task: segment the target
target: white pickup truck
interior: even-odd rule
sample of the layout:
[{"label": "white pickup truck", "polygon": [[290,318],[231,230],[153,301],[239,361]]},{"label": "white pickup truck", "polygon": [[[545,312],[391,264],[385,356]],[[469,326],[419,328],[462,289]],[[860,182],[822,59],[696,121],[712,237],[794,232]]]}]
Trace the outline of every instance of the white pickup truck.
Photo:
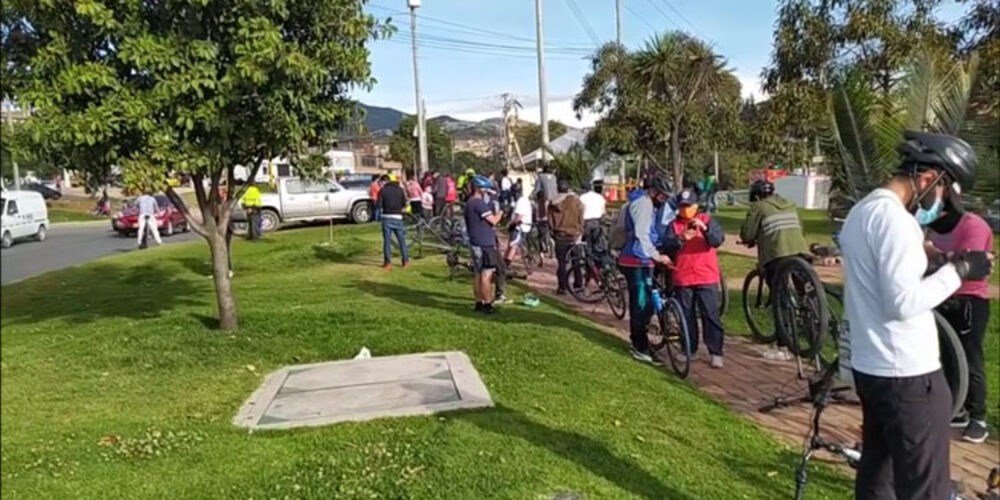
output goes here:
[{"label": "white pickup truck", "polygon": [[373,202],[366,191],[346,189],[333,180],[313,181],[291,177],[278,179],[277,192],[262,194],[261,223],[262,231],[271,231],[280,227],[283,223],[315,220],[338,219],[346,219],[356,223],[367,223],[373,219]]}]

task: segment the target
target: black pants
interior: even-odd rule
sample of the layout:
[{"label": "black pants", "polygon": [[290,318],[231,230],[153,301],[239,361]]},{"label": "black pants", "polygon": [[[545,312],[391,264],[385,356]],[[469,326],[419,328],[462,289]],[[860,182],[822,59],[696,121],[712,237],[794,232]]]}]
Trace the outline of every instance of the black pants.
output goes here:
[{"label": "black pants", "polygon": [[964,407],[970,418],[974,420],[985,421],[987,414],[986,402],[987,386],[984,365],[983,344],[990,313],[989,301],[980,297],[966,296],[956,296],[942,304],[938,310],[958,334],[966,355],[969,369],[969,388]]},{"label": "black pants", "polygon": [[537,220],[535,223],[535,227],[537,228],[540,248],[543,253],[547,253],[553,250],[549,247],[550,233],[549,225],[547,220]]},{"label": "black pants", "polygon": [[[558,291],[566,291],[569,286],[569,271],[573,263],[568,262],[567,255],[569,251],[575,244],[575,242],[566,242],[557,240],[555,244],[555,248],[557,263],[557,269]],[[574,273],[573,286],[578,289],[582,284],[582,276],[579,268],[575,268]]]},{"label": "black pants", "polygon": [[648,267],[630,267],[620,266],[621,271],[626,279],[628,287],[628,297],[630,338],[633,348],[644,353],[648,353],[649,349],[647,330],[650,320],[655,312],[651,294],[652,286],[652,275],[653,269]]},{"label": "black pants", "polygon": [[260,212],[259,208],[253,207],[249,207],[246,209],[247,221],[247,239],[252,240],[256,240],[260,238]]},{"label": "black pants", "polygon": [[434,198],[434,216],[439,216],[443,215],[446,204],[445,198]]},{"label": "black pants", "polygon": [[676,294],[687,317],[687,323],[692,344],[689,350],[692,354],[696,353],[699,345],[699,331],[700,331],[709,354],[723,356],[724,332],[719,316],[719,291],[718,286],[713,284],[687,287],[676,287]]},{"label": "black pants", "polygon": [[899,378],[876,377],[853,371],[856,389],[862,404],[863,418],[863,441],[861,461],[857,473],[855,488],[855,500],[947,500],[952,490],[950,479],[950,432],[951,394],[942,370],[925,375]]},{"label": "black pants", "polygon": [[412,200],[408,203],[410,204],[411,213],[412,217],[416,218],[420,218],[422,213],[422,202],[419,200]]},{"label": "black pants", "polygon": [[[501,258],[497,258],[496,269],[494,275],[495,293],[495,297],[499,298],[505,294],[505,290],[507,271],[505,259]],[[497,240],[495,248],[500,249],[499,240]]]}]

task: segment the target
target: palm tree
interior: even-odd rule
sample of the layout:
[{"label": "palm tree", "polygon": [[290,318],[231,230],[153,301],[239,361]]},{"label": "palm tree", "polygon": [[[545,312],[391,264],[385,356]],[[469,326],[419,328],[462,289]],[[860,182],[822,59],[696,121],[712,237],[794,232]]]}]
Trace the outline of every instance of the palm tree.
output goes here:
[{"label": "palm tree", "polygon": [[[905,68],[898,87],[886,96],[871,87],[858,71],[848,71],[834,87],[828,105],[830,117],[830,136],[832,146],[839,154],[840,162],[833,170],[835,198],[834,210],[843,211],[887,179],[899,164],[895,149],[905,130],[920,130],[960,136],[979,150],[995,146],[996,137],[1000,137],[1000,110],[981,105],[985,100],[973,91],[985,87],[977,84],[979,60],[975,54],[965,60],[955,60],[939,54],[926,54]],[[997,168],[991,164],[985,168]]]}]

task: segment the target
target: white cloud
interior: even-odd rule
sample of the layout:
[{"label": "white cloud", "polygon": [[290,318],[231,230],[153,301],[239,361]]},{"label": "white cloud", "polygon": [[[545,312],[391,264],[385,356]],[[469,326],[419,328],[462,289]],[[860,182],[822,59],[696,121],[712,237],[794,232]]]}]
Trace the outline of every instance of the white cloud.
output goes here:
[{"label": "white cloud", "polygon": [[736,75],[741,85],[741,94],[744,99],[748,98],[752,95],[755,101],[759,102],[768,98],[768,94],[762,90],[763,81],[758,75],[750,76],[737,72]]}]

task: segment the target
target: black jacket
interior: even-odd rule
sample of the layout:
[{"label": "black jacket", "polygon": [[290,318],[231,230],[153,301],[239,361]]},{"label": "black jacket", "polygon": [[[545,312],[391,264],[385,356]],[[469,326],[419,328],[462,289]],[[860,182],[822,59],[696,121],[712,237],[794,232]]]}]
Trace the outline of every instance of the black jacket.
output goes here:
[{"label": "black jacket", "polygon": [[379,195],[378,206],[381,210],[383,215],[388,214],[396,214],[401,215],[404,211],[408,203],[406,195],[401,186],[396,182],[387,182],[382,188]]}]

